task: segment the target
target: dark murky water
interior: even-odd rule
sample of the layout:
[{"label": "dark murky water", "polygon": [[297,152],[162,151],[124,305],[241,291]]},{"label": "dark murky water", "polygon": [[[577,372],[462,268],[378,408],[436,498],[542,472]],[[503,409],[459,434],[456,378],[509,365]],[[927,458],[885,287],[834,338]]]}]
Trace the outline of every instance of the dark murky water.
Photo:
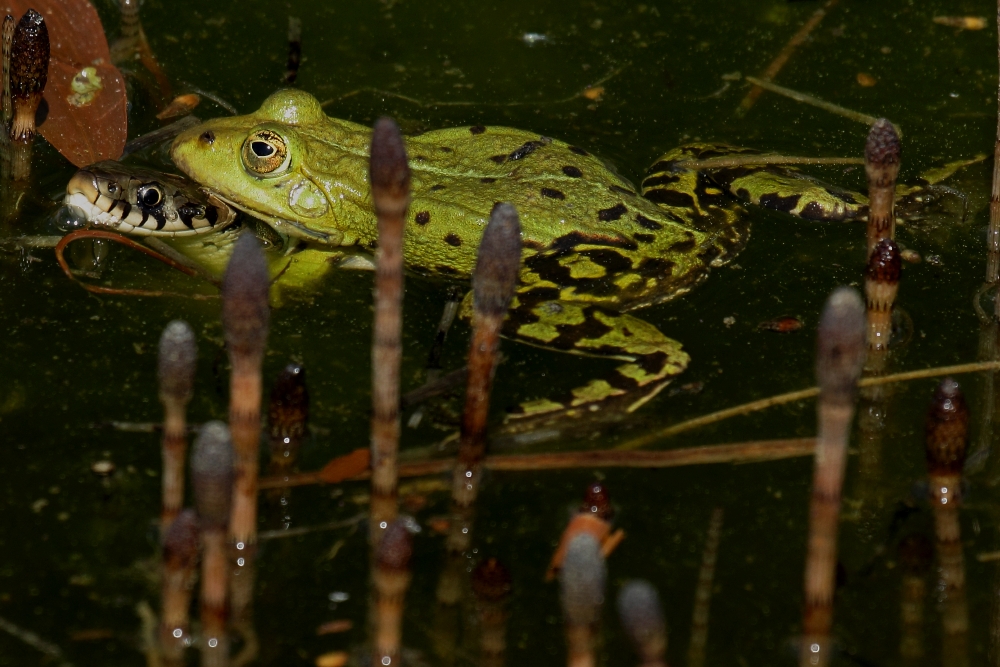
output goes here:
[{"label": "dark murky water", "polygon": [[[860,156],[867,127],[768,93],[743,120],[733,114],[746,86],[728,74],[759,74],[819,2],[721,0],[571,3],[543,0],[479,3],[245,1],[236,6],[147,0],[141,14],[153,48],[179,89],[186,83],[217,93],[246,113],[278,87],[285,67],[287,16],[303,19],[303,62],[298,85],[330,103],[328,113],[365,123],[390,113],[407,132],[471,122],[524,127],[589,148],[634,181],[662,151],[695,137],[799,154]],[[216,302],[91,296],[63,277],[49,251],[0,258],[0,442],[5,483],[0,491],[0,616],[60,646],[76,665],[140,664],[138,602],[157,606],[155,529],[159,484],[159,437],[93,427],[108,420],[156,421],[160,414],[155,385],[155,346],[165,322],[183,317],[199,335],[198,390],[188,415],[195,422],[225,416],[227,371]],[[799,630],[811,459],[666,470],[488,475],[478,503],[474,559],[494,554],[507,563],[515,578],[507,664],[555,664],[564,654],[557,585],[543,585],[541,575],[570,510],[594,475],[606,479],[628,537],[608,562],[611,590],[628,577],[646,577],[658,587],[667,609],[671,664],[684,664],[694,587],[711,508],[726,508],[707,648],[708,664],[794,664],[790,643]],[[739,258],[681,300],[645,310],[641,316],[684,343],[694,362],[678,383],[705,383],[698,395],[661,395],[636,414],[634,429],[592,442],[563,442],[557,447],[593,447],[731,405],[812,384],[815,323],[824,298],[836,285],[860,282],[865,237],[859,225],[806,223],[755,210],[752,242]],[[889,117],[905,131],[903,181],[942,162],[992,151],[997,81],[993,31],[961,32],[931,22],[936,15],[990,15],[993,7],[983,1],[858,3],[843,0],[779,76],[779,83],[863,112]],[[922,424],[932,380],[901,385],[892,397],[879,463],[860,474],[860,456],[849,459],[840,554],[846,575],[837,599],[835,631],[847,652],[840,664],[886,665],[898,662],[900,573],[889,529],[895,510],[924,474]],[[364,643],[368,547],[364,531],[338,530],[265,542],[261,554],[256,615],[263,665],[311,664],[318,654]],[[323,427],[302,452],[304,470],[367,444],[371,276],[334,272],[310,301],[294,301],[274,312],[265,372],[270,379],[291,358],[308,368],[315,426]],[[901,243],[941,262],[906,265],[899,303],[913,321],[913,337],[893,361],[899,371],[976,360],[979,326],[971,301],[982,280],[990,163],[970,166],[952,183],[971,197],[966,221],[953,205],[898,233]],[[974,557],[998,548],[993,476],[972,475],[963,526],[968,573],[973,664],[985,663],[996,566]],[[591,378],[597,363],[508,343],[497,379],[495,413],[520,400],[575,386]],[[436,665],[434,589],[443,558],[443,540],[426,530],[419,536],[404,641]],[[813,434],[814,405],[805,402],[733,420],[662,443],[665,447]],[[404,389],[417,387],[447,286],[411,278],[406,291]],[[298,527],[355,516],[366,484],[295,490],[287,507],[261,510],[270,525],[284,511]],[[49,216],[73,168],[41,141],[19,233],[54,233]],[[117,284],[170,282],[174,289],[194,289],[194,283],[114,247],[105,269]],[[608,604],[603,649],[608,665],[633,662]],[[43,664],[41,652],[0,633],[0,665]],[[801,316],[805,328],[787,336],[757,331],[758,322],[785,315]],[[446,346],[445,367],[460,365],[469,329],[457,323]],[[927,599],[927,663],[938,662],[940,618]],[[428,446],[445,434],[426,424],[404,431],[404,447]],[[133,136],[157,125],[138,89],[132,114]],[[864,185],[862,169],[830,168],[820,174],[852,188]],[[975,422],[982,416],[981,377],[963,376]],[[341,617],[355,622],[349,634],[316,636],[317,625]],[[447,494],[429,491],[421,522],[447,511]],[[466,632],[455,662],[475,663],[474,635]],[[610,74],[598,104],[574,95]],[[112,460],[118,471],[106,482],[89,471],[95,461]],[[117,31],[117,9],[107,0],[99,7],[110,35]],[[903,532],[929,530],[923,508]],[[81,642],[79,633],[94,630],[107,638]],[[876,78],[873,88],[858,85],[859,72]],[[202,116],[224,113],[205,102]]]}]

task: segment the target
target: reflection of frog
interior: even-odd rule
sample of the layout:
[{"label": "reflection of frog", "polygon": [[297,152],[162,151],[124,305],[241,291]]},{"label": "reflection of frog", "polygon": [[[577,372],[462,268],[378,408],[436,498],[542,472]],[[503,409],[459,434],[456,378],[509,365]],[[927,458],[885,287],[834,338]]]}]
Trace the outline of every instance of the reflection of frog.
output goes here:
[{"label": "reflection of frog", "polygon": [[[680,345],[628,311],[669,299],[687,291],[713,267],[729,261],[748,236],[745,211],[730,195],[808,218],[844,219],[866,215],[865,197],[830,188],[785,169],[741,168],[698,173],[681,167],[677,162],[739,152],[731,147],[702,144],[678,148],[660,158],[644,181],[641,193],[584,149],[532,133],[500,127],[471,126],[430,132],[407,139],[413,190],[404,246],[407,267],[416,273],[468,279],[481,235],[494,202],[511,201],[521,214],[524,254],[520,285],[504,332],[508,337],[543,347],[625,361],[607,379],[595,380],[559,400],[542,400],[520,406],[521,414],[538,415],[566,408],[577,411],[596,407],[611,398],[631,410],[645,402],[688,364]],[[222,200],[271,224],[281,235],[298,240],[303,268],[289,274],[318,273],[331,263],[314,259],[314,249],[341,245],[374,249],[378,237],[367,184],[369,128],[327,117],[312,95],[288,89],[272,95],[254,115],[211,120],[179,136],[171,149],[176,165]]]}]

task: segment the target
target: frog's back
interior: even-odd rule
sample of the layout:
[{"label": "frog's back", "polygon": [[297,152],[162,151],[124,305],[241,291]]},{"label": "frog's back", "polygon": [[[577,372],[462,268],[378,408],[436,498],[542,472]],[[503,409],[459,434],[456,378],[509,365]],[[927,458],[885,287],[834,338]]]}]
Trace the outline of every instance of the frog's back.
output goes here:
[{"label": "frog's back", "polygon": [[506,127],[470,126],[434,131],[410,138],[407,143],[412,173],[413,197],[408,221],[409,265],[429,273],[465,274],[471,271],[481,234],[494,204],[503,201],[514,203],[521,217],[525,262],[521,281],[559,290],[562,298],[600,302],[620,310],[637,307],[676,295],[705,274],[708,264],[725,253],[725,245],[694,203],[697,175],[690,173],[692,200],[655,203],[640,195],[633,186],[584,149],[540,135]]}]

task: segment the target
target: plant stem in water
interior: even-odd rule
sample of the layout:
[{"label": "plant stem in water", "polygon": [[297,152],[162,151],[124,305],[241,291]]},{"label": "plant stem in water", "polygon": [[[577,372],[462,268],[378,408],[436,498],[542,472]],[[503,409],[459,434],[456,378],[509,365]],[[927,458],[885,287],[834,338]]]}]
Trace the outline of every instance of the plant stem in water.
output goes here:
[{"label": "plant stem in water", "polygon": [[167,325],[159,341],[158,362],[159,397],[164,409],[162,449],[163,469],[161,525],[161,535],[165,535],[170,525],[183,505],[184,493],[184,470],[187,442],[186,407],[193,394],[193,385],[197,359],[197,350],[194,333],[186,322],[175,320]]},{"label": "plant stem in water", "polygon": [[374,125],[370,154],[370,178],[372,197],[378,221],[378,244],[375,283],[375,314],[372,353],[372,389],[373,411],[371,425],[372,512],[370,540],[377,545],[381,535],[397,514],[397,458],[400,433],[399,404],[399,378],[402,349],[401,337],[403,285],[403,236],[406,212],[410,201],[410,173],[403,139],[395,122],[388,118],[381,118]]},{"label": "plant stem in water", "polygon": [[832,646],[830,634],[833,614],[839,512],[848,441],[855,405],[857,385],[866,353],[864,307],[856,291],[849,288],[838,288],[827,301],[820,320],[817,345],[817,375],[820,392],[818,407],[818,430],[804,584],[803,636],[800,657],[800,667],[825,667],[829,662]]}]

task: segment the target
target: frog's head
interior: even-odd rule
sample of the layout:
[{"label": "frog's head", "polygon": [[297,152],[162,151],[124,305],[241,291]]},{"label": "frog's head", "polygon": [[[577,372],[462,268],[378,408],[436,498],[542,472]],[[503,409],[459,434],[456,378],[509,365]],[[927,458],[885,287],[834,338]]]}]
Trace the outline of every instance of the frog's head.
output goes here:
[{"label": "frog's head", "polygon": [[319,221],[329,213],[330,205],[323,190],[310,175],[308,167],[308,142],[305,136],[328,120],[318,101],[308,93],[289,89],[273,93],[255,113],[241,116],[213,119],[180,134],[172,144],[171,155],[176,165],[190,177],[235,206],[265,220],[291,235],[334,243],[339,243],[339,234]]}]

